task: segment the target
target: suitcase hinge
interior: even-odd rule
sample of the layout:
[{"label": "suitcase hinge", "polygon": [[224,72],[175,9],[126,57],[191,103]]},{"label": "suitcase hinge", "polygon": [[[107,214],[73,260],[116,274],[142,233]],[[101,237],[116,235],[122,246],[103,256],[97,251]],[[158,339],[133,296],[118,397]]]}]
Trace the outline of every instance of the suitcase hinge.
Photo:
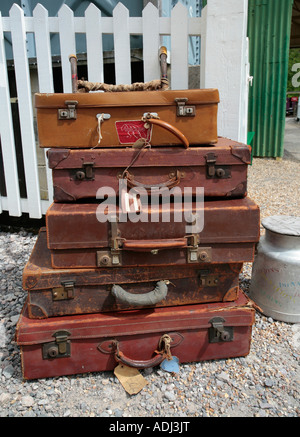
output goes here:
[{"label": "suitcase hinge", "polygon": [[226,327],[225,329],[224,324],[225,320],[223,318],[219,317],[215,317],[208,322],[212,325],[209,329],[209,342],[212,343],[222,342],[222,341],[226,342],[233,341],[233,327]]},{"label": "suitcase hinge", "polygon": [[210,274],[208,270],[202,270],[201,272],[200,270],[199,277],[201,286],[212,287],[214,287],[218,285],[219,281],[219,279],[217,275]]},{"label": "suitcase hinge", "polygon": [[196,110],[194,105],[190,106],[191,105],[187,106],[186,103],[188,102],[188,98],[175,98],[175,101],[177,105],[177,116],[184,117],[190,117],[195,116]]},{"label": "suitcase hinge", "polygon": [[75,283],[71,281],[65,281],[67,282],[62,282],[60,287],[57,287],[53,288],[52,293],[52,297],[53,301],[64,300],[73,299],[74,297],[74,287]]},{"label": "suitcase hinge", "polygon": [[52,336],[56,338],[54,342],[47,343],[43,345],[43,359],[69,357],[71,354],[71,343],[69,339],[68,341],[68,337],[72,334],[66,330],[62,330],[54,333]]},{"label": "suitcase hinge", "polygon": [[205,156],[207,167],[207,178],[225,179],[230,178],[231,178],[231,167],[229,166],[219,166],[221,165],[215,166],[217,157],[213,152],[211,152],[206,155]]},{"label": "suitcase hinge", "polygon": [[77,118],[77,114],[76,107],[78,103],[78,101],[71,101],[67,100],[66,102],[65,100],[65,104],[67,107],[68,108],[58,109],[58,119],[75,119]]}]

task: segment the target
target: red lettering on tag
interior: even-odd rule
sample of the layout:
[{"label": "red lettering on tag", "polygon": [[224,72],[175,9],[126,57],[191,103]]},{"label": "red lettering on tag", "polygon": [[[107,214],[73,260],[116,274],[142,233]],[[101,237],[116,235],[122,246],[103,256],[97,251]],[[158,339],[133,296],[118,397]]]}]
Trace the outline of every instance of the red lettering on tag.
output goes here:
[{"label": "red lettering on tag", "polygon": [[120,144],[132,144],[136,142],[140,138],[144,139],[148,142],[150,141],[151,137],[152,130],[152,126],[145,127],[145,122],[137,120],[135,121],[116,121],[116,128]]}]

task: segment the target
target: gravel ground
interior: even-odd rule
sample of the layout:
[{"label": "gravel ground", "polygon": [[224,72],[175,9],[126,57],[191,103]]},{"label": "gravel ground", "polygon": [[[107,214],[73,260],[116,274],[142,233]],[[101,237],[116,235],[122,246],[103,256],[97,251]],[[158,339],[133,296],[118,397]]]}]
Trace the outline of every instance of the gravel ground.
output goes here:
[{"label": "gravel ground", "polygon": [[[300,324],[289,324],[276,321],[257,313],[252,335],[251,351],[247,357],[210,361],[180,365],[180,372],[174,375],[164,371],[158,367],[141,371],[148,383],[138,395],[129,395],[111,371],[29,381],[22,381],[19,347],[13,342],[16,324],[26,296],[22,288],[22,272],[36,239],[36,233],[23,229],[0,229],[0,417],[30,416],[69,417],[107,417],[114,421],[127,417],[185,418],[202,417],[299,417],[300,377],[299,366],[300,344]],[[299,163],[287,156],[281,161],[270,159],[255,159],[249,170],[248,194],[260,205],[262,218],[274,214],[299,215],[299,199],[296,194],[300,181],[296,183],[295,175],[299,174]],[[241,288],[247,293],[251,277],[251,264],[245,264],[240,279]]]}]

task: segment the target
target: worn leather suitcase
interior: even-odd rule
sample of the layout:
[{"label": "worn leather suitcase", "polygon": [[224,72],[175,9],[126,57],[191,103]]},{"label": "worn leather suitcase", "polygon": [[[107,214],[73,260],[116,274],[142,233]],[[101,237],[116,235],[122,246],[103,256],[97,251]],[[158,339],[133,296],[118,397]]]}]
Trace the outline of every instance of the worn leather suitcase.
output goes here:
[{"label": "worn leather suitcase", "polygon": [[15,339],[20,348],[23,379],[32,379],[101,371],[113,370],[119,362],[132,367],[141,368],[153,367],[160,364],[167,357],[176,356],[181,363],[246,356],[250,352],[252,328],[254,321],[255,311],[247,297],[241,291],[236,302],[202,304],[106,313],[57,317],[39,320],[28,318],[28,303],[25,304],[16,327]]},{"label": "worn leather suitcase", "polygon": [[186,213],[188,209],[183,213],[183,207],[181,202],[171,203],[167,209],[161,205],[153,206],[148,206],[148,222],[139,221],[142,216],[128,214],[127,221],[121,221],[119,214],[119,222],[107,221],[100,223],[97,216],[98,208],[103,205],[94,203],[86,204],[73,204],[53,203],[48,209],[46,214],[47,244],[51,252],[52,266],[56,268],[62,268],[136,266],[152,266],[190,264],[200,265],[204,263],[233,263],[252,262],[254,257],[255,244],[259,241],[260,229],[259,206],[248,197],[240,199],[222,200],[210,200],[200,203],[199,207],[193,203],[193,212],[199,215],[201,223],[201,210],[203,214],[204,227],[197,232],[197,226],[190,225],[191,216]]},{"label": "worn leather suitcase", "polygon": [[219,93],[217,89],[197,89],[189,90],[141,91],[104,93],[42,93],[35,94],[35,103],[39,142],[40,148],[60,148],[129,147],[141,138],[155,146],[179,145],[186,148],[190,145],[213,144],[217,142],[217,114],[219,99]]},{"label": "worn leather suitcase", "polygon": [[134,309],[159,306],[158,307],[212,302],[233,301],[237,299],[239,291],[239,274],[242,267],[242,263],[193,266],[181,266],[175,269],[167,266],[155,267],[146,267],[87,269],[69,270],[52,268],[50,252],[46,243],[46,231],[42,228],[28,262],[23,270],[23,289],[28,292],[28,317],[33,318],[43,318],[66,315]]},{"label": "worn leather suitcase", "polygon": [[127,184],[128,190],[133,189],[138,192],[141,188],[147,191],[154,189],[171,189],[178,186],[182,191],[187,187],[192,187],[194,194],[196,187],[204,187],[204,197],[244,197],[247,193],[247,170],[251,160],[251,147],[225,138],[218,138],[217,144],[213,147],[197,147],[186,149],[175,147],[139,150],[131,148],[81,150],[67,149],[49,149],[47,153],[49,166],[52,170],[55,202],[73,202],[84,199],[95,199],[99,188],[105,186],[110,186],[119,196],[120,178]]}]

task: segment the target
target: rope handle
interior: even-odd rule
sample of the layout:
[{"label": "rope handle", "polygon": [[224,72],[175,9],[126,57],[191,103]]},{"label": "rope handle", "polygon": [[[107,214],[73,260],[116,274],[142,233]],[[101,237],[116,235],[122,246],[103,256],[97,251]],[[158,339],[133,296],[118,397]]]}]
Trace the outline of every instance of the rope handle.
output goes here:
[{"label": "rope handle", "polygon": [[169,82],[167,76],[167,50],[165,46],[161,46],[159,50],[159,56],[161,71],[161,79],[157,79],[147,82],[136,82],[132,84],[122,84],[116,85],[99,82],[92,82],[85,80],[78,80],[77,69],[77,57],[73,54],[69,55],[69,59],[71,66],[72,89],[72,93],[86,93],[94,91],[115,92],[142,91],[152,91],[169,90]]}]

